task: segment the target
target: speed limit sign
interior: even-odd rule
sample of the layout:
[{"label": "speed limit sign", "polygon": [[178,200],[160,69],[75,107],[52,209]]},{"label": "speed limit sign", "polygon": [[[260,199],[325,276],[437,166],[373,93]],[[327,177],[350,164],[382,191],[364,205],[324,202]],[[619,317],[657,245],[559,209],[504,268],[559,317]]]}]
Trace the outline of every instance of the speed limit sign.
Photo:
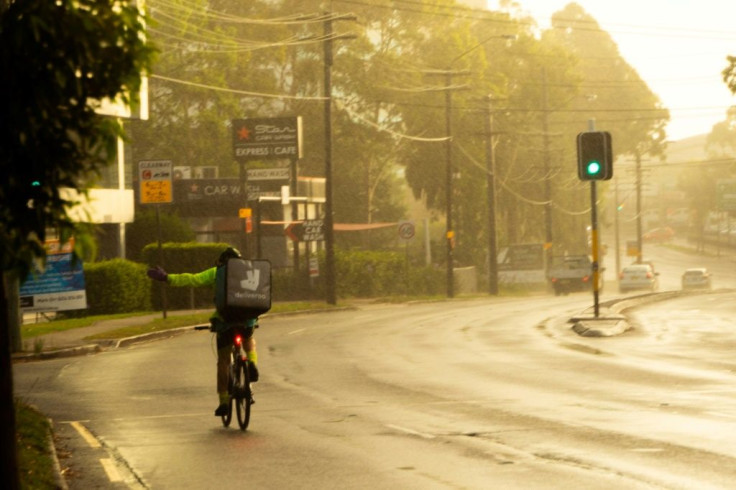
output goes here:
[{"label": "speed limit sign", "polygon": [[404,240],[409,240],[413,238],[415,234],[415,227],[414,222],[410,221],[404,221],[399,223],[398,230],[399,237]]}]

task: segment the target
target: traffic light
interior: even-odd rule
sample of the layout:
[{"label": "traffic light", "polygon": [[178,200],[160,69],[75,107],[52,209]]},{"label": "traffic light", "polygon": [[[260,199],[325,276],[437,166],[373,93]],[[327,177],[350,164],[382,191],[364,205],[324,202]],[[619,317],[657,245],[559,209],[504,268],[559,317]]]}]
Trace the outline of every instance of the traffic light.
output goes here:
[{"label": "traffic light", "polygon": [[578,165],[578,175],[580,180],[608,180],[612,178],[613,174],[613,162],[611,140],[610,132],[600,131],[587,132],[579,133],[577,137]]}]

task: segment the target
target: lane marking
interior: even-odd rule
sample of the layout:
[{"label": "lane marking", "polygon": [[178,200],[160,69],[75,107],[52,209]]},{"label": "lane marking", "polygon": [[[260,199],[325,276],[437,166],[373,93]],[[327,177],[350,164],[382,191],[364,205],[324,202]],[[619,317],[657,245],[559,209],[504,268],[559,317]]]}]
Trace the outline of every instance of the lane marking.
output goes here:
[{"label": "lane marking", "polygon": [[430,434],[424,433],[407,428],[391,424],[387,424],[386,427],[390,428],[409,434],[421,437],[427,439],[433,439],[436,437]]},{"label": "lane marking", "polygon": [[89,445],[90,447],[95,448],[100,448],[101,444],[94,435],[79,422],[77,421],[74,421],[69,424],[77,430],[77,431]]},{"label": "lane marking", "polygon": [[110,482],[120,482],[124,480],[118,471],[112,459],[105,458],[100,460],[100,464],[101,463],[106,474]]},{"label": "lane marking", "polygon": [[288,332],[288,335],[291,335],[302,332],[306,330],[306,328],[302,328],[300,329],[294,330],[290,332]]}]

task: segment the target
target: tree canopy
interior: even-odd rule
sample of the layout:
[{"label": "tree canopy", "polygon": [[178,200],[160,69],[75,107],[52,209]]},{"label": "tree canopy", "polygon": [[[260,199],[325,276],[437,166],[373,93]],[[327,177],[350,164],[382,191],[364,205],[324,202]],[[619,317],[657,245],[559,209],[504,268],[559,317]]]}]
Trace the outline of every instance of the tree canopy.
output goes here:
[{"label": "tree canopy", "polygon": [[333,2],[333,12],[324,12],[319,0],[250,2],[171,0],[160,4],[152,0],[154,24],[149,33],[163,50],[151,84],[152,121],[131,124],[135,158],[167,158],[179,165],[217,165],[222,176],[237,176],[237,166],[232,157],[229,124],[234,118],[297,115],[303,118],[305,156],[299,163],[299,175],[322,176],[324,169],[323,71],[324,25],[329,20],[333,26],[333,142],[335,218],[338,222],[398,221],[406,216],[405,186],[441,219],[446,206],[445,181],[446,95],[450,92],[453,157],[453,195],[458,261],[469,265],[483,263],[486,254],[485,141],[483,130],[490,95],[492,107],[500,243],[544,241],[544,207],[551,206],[555,230],[554,245],[564,250],[584,241],[585,189],[577,180],[573,162],[575,134],[587,129],[587,119],[596,118],[600,129],[612,132],[616,154],[660,150],[668,114],[658,99],[620,55],[610,36],[577,4],[570,4],[554,16],[552,28],[541,32],[531,19],[509,13],[469,9],[452,0]]}]

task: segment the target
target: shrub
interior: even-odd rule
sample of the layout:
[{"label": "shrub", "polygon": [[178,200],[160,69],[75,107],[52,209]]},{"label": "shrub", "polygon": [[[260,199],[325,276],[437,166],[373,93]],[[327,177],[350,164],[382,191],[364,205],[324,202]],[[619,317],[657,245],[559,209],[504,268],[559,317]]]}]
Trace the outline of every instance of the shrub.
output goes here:
[{"label": "shrub", "polygon": [[135,311],[145,311],[151,309],[150,297],[151,283],[145,273],[146,269],[144,265],[122,259],[114,259],[106,261],[84,265],[87,300],[88,304],[87,315],[121,313]]}]

